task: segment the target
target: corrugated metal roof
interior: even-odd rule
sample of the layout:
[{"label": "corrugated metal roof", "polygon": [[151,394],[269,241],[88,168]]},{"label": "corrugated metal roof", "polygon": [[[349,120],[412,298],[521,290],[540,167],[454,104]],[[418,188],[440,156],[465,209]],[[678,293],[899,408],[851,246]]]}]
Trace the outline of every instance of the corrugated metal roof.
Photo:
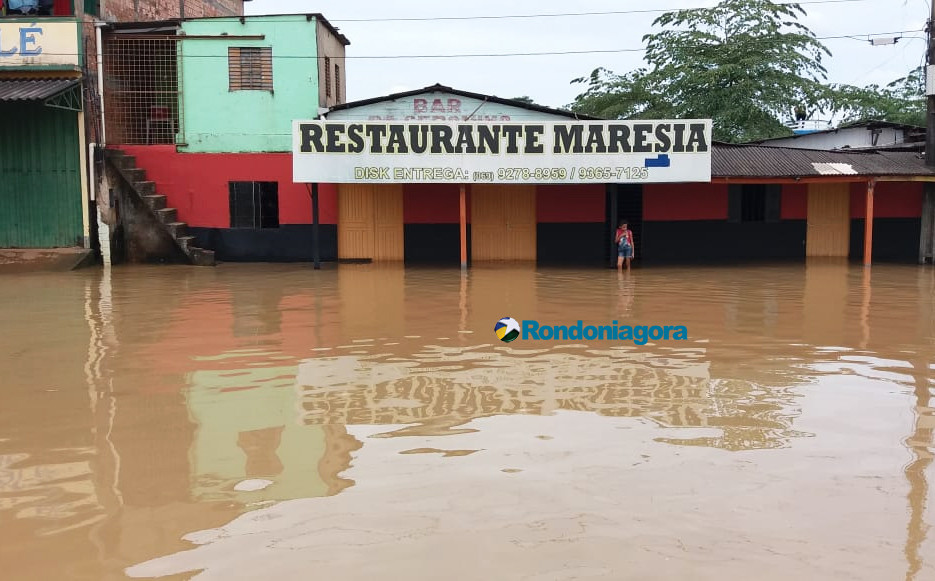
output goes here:
[{"label": "corrugated metal roof", "polygon": [[749,145],[737,145],[715,144],[712,150],[712,175],[716,177],[743,177],[774,178],[845,175],[858,176],[926,176],[935,175],[935,171],[925,165],[924,155],[914,152],[869,151],[853,152],[815,150]]},{"label": "corrugated metal roof", "polygon": [[534,104],[530,104],[512,99],[507,99],[494,96],[466,91],[439,84],[435,84],[424,88],[391,94],[383,96],[339,104],[332,106],[329,111],[340,111],[382,102],[394,101],[402,98],[436,92],[445,93],[471,98],[481,101],[485,101],[525,109],[536,112],[582,120],[598,120],[591,116]]},{"label": "corrugated metal roof", "polygon": [[28,101],[45,99],[61,92],[79,83],[81,80],[70,78],[58,79],[0,79],[0,102],[7,101]]}]

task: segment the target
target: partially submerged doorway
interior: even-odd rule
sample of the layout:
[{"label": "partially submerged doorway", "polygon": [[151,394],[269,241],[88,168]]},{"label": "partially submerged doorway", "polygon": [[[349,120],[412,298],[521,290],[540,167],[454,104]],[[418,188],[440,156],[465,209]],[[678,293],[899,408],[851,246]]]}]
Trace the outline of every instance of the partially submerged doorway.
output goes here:
[{"label": "partially submerged doorway", "polygon": [[340,184],[338,188],[338,259],[346,260],[401,261],[404,257],[403,230],[403,201],[402,186],[398,184]]},{"label": "partially submerged doorway", "polygon": [[471,245],[472,261],[496,261],[500,260],[535,261],[537,257],[536,234],[536,186],[530,185],[477,184],[472,187],[471,196]]},{"label": "partially submerged doorway", "polygon": [[640,258],[642,251],[643,188],[641,184],[607,184],[607,235],[609,254],[609,261],[612,266],[616,266],[617,251],[614,242],[614,234],[621,221],[627,221],[629,229],[633,231],[634,241],[634,258]]},{"label": "partially submerged doorway", "polygon": [[811,257],[845,257],[849,256],[850,234],[850,189],[848,183],[809,183],[807,209],[806,256]]}]

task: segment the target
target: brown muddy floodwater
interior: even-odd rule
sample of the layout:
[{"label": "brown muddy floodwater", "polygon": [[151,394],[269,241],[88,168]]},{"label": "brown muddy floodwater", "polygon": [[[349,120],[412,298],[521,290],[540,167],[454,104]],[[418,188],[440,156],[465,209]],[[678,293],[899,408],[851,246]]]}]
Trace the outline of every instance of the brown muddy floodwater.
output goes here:
[{"label": "brown muddy floodwater", "polygon": [[[935,507],[932,502],[935,363],[935,268],[816,263],[727,268],[645,268],[623,276],[613,271],[476,267],[463,277],[460,271],[348,265],[315,271],[306,265],[224,265],[212,268],[132,267],[61,274],[19,274],[0,277],[0,578],[14,580],[124,579],[536,579],[848,580],[935,579]],[[685,324],[689,339],[636,345],[629,341],[497,341],[492,326],[504,315],[546,324]]]}]

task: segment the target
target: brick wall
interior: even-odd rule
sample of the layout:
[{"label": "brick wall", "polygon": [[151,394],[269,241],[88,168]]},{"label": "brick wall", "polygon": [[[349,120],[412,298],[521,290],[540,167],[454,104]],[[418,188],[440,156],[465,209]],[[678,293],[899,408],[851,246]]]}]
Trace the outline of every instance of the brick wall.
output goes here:
[{"label": "brick wall", "polygon": [[[102,5],[103,12],[102,16],[104,20],[115,22],[164,20],[180,17],[180,0],[103,0]],[[218,16],[238,16],[243,14],[243,0],[184,0],[185,17],[190,18]]]}]

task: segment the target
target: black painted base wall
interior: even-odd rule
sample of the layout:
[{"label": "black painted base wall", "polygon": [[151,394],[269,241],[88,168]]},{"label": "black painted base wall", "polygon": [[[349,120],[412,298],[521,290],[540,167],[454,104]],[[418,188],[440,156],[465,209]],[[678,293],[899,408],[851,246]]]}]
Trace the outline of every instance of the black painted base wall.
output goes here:
[{"label": "black painted base wall", "polygon": [[[641,253],[636,262],[714,262],[728,260],[805,259],[806,225],[805,220],[792,220],[775,223],[731,223],[719,221],[691,221],[643,222]],[[284,225],[275,229],[247,229],[189,228],[200,247],[216,251],[217,260],[231,262],[283,262],[312,260],[312,225]],[[601,223],[542,223],[537,226],[538,264],[600,265],[609,263],[609,244],[606,238],[607,225]],[[458,264],[460,260],[459,226],[455,224],[406,224],[404,230],[406,263]],[[916,262],[921,225],[920,218],[879,218],[874,221],[874,260]],[[320,227],[321,261],[337,261],[337,225],[324,223]],[[864,220],[851,220],[850,257],[856,259],[862,258]],[[470,226],[468,226],[468,249],[470,261]]]},{"label": "black painted base wall", "polygon": [[[460,224],[404,224],[404,259],[406,263],[415,263],[460,265]],[[471,229],[469,223],[467,229],[468,251],[468,261],[471,257],[470,243]]]},{"label": "black painted base wall", "polygon": [[703,221],[643,221],[642,230],[643,242],[642,257],[645,262],[694,262],[736,260],[779,259],[804,259],[806,254],[806,234],[807,226],[805,220],[789,220],[773,223],[732,223],[722,220],[707,220]]},{"label": "black painted base wall", "polygon": [[607,227],[604,223],[539,223],[537,227],[537,263],[543,264],[595,265],[599,266],[607,262],[610,244],[605,238]]},{"label": "black painted base wall", "polygon": [[[917,262],[919,253],[919,244],[921,232],[921,218],[874,218],[873,223],[872,248],[872,260],[903,262]],[[852,219],[850,235],[850,258],[863,259],[864,230],[865,219]]]},{"label": "black painted base wall", "polygon": [[[282,225],[278,228],[256,229],[230,229],[189,227],[190,232],[196,239],[197,246],[215,251],[217,260],[231,262],[289,262],[313,260],[312,225]],[[335,261],[337,257],[337,226],[332,223],[319,225],[320,259],[324,261]]]}]

